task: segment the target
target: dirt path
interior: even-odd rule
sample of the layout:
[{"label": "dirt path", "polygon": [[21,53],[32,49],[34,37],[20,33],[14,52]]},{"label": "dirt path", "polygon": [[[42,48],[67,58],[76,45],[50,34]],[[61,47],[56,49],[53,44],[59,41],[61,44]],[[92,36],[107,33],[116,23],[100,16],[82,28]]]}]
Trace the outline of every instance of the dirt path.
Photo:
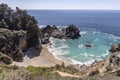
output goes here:
[{"label": "dirt path", "polygon": [[74,77],[78,78],[82,76],[76,75],[74,75],[67,73],[60,71],[53,71],[56,72],[61,76],[64,77]]}]

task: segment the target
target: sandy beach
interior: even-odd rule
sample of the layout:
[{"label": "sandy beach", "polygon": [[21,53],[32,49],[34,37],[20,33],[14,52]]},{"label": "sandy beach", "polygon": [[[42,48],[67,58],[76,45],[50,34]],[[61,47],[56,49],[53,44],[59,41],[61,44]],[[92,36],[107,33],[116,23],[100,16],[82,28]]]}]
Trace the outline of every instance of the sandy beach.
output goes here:
[{"label": "sandy beach", "polygon": [[[34,50],[32,50],[26,53],[27,55],[24,56],[23,61],[19,62],[13,62],[12,65],[24,66],[25,67],[29,66],[42,67],[48,67],[55,66],[57,64],[62,64],[63,61],[61,61],[57,59],[49,52],[47,46],[50,44],[45,44],[47,45],[42,45],[42,49],[41,52]],[[64,64],[67,66],[71,64],[69,63],[64,62]],[[34,54],[39,54],[36,56],[34,56]]]}]

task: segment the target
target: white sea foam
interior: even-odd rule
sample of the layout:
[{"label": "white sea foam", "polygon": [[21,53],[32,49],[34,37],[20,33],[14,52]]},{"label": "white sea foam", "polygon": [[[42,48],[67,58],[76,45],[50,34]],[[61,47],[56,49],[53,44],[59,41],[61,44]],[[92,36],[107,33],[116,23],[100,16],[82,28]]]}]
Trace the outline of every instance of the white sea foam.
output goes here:
[{"label": "white sea foam", "polygon": [[95,60],[93,59],[83,62],[78,61],[73,59],[71,59],[72,64],[77,65],[75,64],[84,65],[88,65],[89,66],[91,64],[95,62]]},{"label": "white sea foam", "polygon": [[95,55],[88,53],[80,53],[79,55],[81,56],[82,55],[86,57],[87,58],[94,57]]},{"label": "white sea foam", "polygon": [[91,34],[96,34],[98,32],[95,31]]},{"label": "white sea foam", "polygon": [[62,49],[69,48],[69,47],[70,46],[66,45],[63,44],[62,46],[58,47],[58,49]]},{"label": "white sea foam", "polygon": [[104,58],[110,54],[111,53],[107,50],[105,50],[107,51],[99,56],[95,56],[101,60],[103,58]]},{"label": "white sea foam", "polygon": [[71,63],[75,65],[78,64],[83,65],[83,63],[79,61],[77,61],[73,59],[71,59]]},{"label": "white sea foam", "polygon": [[100,56],[104,57],[109,55],[109,51],[107,49],[106,52]]},{"label": "white sea foam", "polygon": [[49,45],[48,48],[48,50],[55,56],[60,55],[64,55],[69,54],[69,51],[64,51],[63,53],[62,48],[68,48],[69,46],[62,44],[61,46],[57,47],[55,47],[55,39],[54,38],[50,38],[50,40],[52,44],[53,45]]},{"label": "white sea foam", "polygon": [[40,25],[39,28],[42,28],[48,26],[46,25]]},{"label": "white sea foam", "polygon": [[112,34],[105,33],[103,34],[110,35],[109,39],[110,38],[117,39],[120,39],[120,37],[118,36],[116,36]]},{"label": "white sea foam", "polygon": [[84,44],[81,44],[77,46],[80,48],[84,48]]},{"label": "white sea foam", "polygon": [[49,46],[48,45],[48,50],[52,53],[54,54],[52,55],[64,55],[69,54],[69,51],[64,51],[64,53],[61,49]]},{"label": "white sea foam", "polygon": [[96,60],[92,59],[90,60],[89,60],[83,63],[86,65],[89,65],[95,62],[95,61]]},{"label": "white sea foam", "polygon": [[87,31],[81,31],[80,34],[83,35],[87,33]]}]

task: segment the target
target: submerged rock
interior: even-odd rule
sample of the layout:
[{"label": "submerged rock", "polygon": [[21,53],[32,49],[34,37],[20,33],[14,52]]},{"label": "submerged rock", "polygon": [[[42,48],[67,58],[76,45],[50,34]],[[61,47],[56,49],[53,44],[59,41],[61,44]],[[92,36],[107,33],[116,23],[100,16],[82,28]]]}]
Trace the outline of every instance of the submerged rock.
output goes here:
[{"label": "submerged rock", "polygon": [[86,48],[90,48],[94,46],[91,44],[85,44],[84,47]]}]

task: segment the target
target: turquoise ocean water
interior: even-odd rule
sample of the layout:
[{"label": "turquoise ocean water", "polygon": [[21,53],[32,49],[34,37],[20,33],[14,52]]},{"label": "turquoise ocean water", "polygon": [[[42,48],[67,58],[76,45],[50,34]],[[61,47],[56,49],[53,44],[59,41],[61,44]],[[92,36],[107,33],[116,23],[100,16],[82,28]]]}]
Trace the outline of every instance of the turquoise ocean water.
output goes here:
[{"label": "turquoise ocean water", "polygon": [[[97,30],[93,29],[88,29],[88,28],[86,29],[82,29],[80,33],[82,36],[80,38],[72,40],[64,40],[63,38],[63,40],[51,38],[50,40],[51,40],[52,45],[49,46],[49,51],[52,52],[55,57],[59,59],[64,61],[68,61],[72,63],[73,64],[87,64],[85,65],[93,63],[95,60],[100,61],[98,60],[102,60],[107,57],[108,57],[110,53],[109,54],[109,50],[112,44],[116,44],[120,42],[120,37],[115,36],[111,34],[103,33]],[[89,48],[86,48],[84,45],[86,44],[90,44],[93,46]]]},{"label": "turquoise ocean water", "polygon": [[[55,25],[61,28],[71,24],[75,24],[80,30],[81,37],[77,39],[71,40],[64,40],[56,39],[52,38],[50,39],[52,44],[48,46],[49,51],[57,58],[63,61],[68,61],[72,63],[73,64],[90,64],[96,60],[98,60],[96,61],[102,60],[110,55],[109,50],[112,44],[116,44],[120,43],[120,22],[120,11],[92,11],[68,10],[32,10],[28,10],[29,14],[33,15],[38,21],[38,26],[39,24],[41,28],[42,27],[49,24],[51,25]],[[90,44],[93,46],[89,48],[85,48],[84,45],[86,44]]]}]

